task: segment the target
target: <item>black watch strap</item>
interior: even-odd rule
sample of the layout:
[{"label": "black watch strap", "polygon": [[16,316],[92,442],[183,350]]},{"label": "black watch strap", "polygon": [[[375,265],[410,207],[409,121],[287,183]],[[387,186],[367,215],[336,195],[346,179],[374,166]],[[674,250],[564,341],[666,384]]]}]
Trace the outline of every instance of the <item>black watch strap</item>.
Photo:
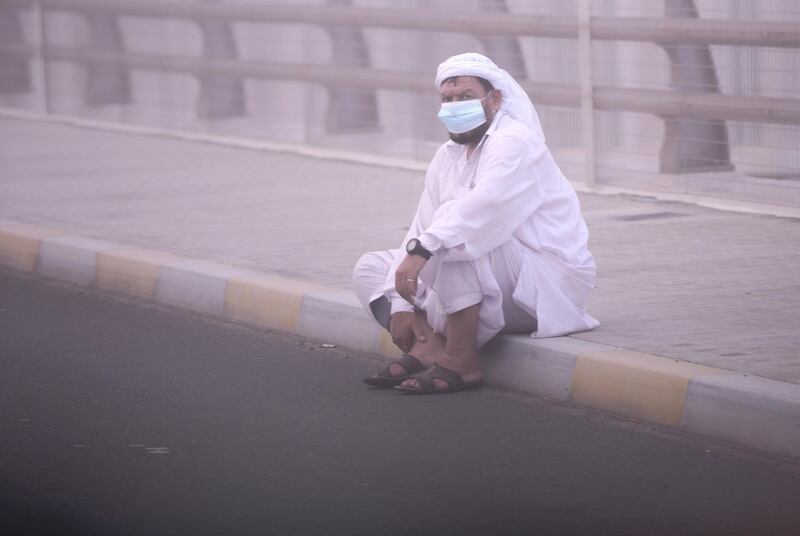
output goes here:
[{"label": "black watch strap", "polygon": [[431,259],[432,252],[422,246],[420,240],[416,238],[411,238],[407,244],[406,248],[408,255],[417,255],[421,256],[427,260]]}]

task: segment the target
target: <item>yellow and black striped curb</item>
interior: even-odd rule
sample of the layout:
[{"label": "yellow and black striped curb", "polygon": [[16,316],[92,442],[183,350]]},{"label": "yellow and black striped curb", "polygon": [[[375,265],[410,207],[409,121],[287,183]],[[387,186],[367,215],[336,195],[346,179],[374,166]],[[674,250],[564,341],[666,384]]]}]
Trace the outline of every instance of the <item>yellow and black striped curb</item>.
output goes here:
[{"label": "yellow and black striped curb", "polygon": [[[505,335],[498,337],[483,349],[489,385],[551,397],[708,436],[775,453],[800,457],[800,385],[763,378],[567,337],[544,339]],[[0,223],[0,265],[80,284],[121,292],[224,318],[288,332],[386,356],[399,356],[385,331],[367,316],[351,293],[314,284],[225,265],[88,238],[16,222]]]}]

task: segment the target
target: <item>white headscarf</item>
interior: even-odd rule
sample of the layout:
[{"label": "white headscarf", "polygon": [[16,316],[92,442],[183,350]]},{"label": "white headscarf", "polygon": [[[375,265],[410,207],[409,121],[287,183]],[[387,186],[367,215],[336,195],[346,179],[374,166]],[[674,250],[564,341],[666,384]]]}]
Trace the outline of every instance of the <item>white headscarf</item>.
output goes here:
[{"label": "white headscarf", "polygon": [[477,53],[463,53],[449,58],[439,65],[435,81],[437,91],[439,91],[444,80],[456,76],[473,76],[482,78],[490,82],[494,88],[498,89],[502,95],[501,111],[503,111],[513,118],[523,123],[532,130],[536,139],[544,143],[545,139],[541,124],[534,106],[526,92],[513,78],[508,72],[500,68],[491,60],[487,57]]}]

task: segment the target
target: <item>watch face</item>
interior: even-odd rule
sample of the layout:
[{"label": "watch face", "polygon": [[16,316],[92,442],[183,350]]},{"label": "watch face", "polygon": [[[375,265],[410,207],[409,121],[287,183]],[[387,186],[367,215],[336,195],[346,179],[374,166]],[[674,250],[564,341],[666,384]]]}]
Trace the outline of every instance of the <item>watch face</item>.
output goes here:
[{"label": "watch face", "polygon": [[409,253],[416,249],[419,243],[419,239],[413,238],[408,241],[406,248],[407,252]]}]

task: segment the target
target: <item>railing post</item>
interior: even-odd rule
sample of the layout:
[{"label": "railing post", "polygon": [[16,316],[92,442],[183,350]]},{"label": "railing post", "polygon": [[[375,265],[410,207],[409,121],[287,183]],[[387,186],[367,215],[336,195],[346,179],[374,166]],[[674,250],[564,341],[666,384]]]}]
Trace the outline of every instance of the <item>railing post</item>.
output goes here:
[{"label": "railing post", "polygon": [[[488,56],[499,66],[508,72],[516,79],[523,79],[527,78],[525,66],[519,43],[516,36],[482,36],[478,38],[485,49]],[[478,4],[480,11],[490,13],[494,12],[507,14],[509,11],[506,0],[480,0]]]},{"label": "railing post", "polygon": [[[329,89],[329,102],[327,118],[327,132],[332,133],[347,133],[376,130],[379,123],[375,91],[371,89],[341,88],[335,87]],[[337,65],[370,67],[369,52],[361,29],[356,27],[326,26],[325,29],[331,39],[333,62]],[[352,7],[352,0],[328,0],[327,5],[334,7]]]},{"label": "railing post", "polygon": [[49,90],[49,82],[47,68],[47,50],[45,16],[41,0],[36,0],[33,6],[35,31],[36,49],[36,60],[37,70],[41,87],[41,108],[44,114],[50,114],[51,110],[51,102]]},{"label": "railing post", "polygon": [[[0,94],[27,93],[31,91],[31,84],[28,59],[0,50]],[[0,4],[0,47],[7,46],[21,46],[25,41],[21,24],[19,11],[16,7]]]},{"label": "railing post", "polygon": [[[109,65],[89,65],[86,92],[86,103],[91,106],[117,105],[128,104],[132,101],[129,73],[125,66]],[[86,17],[90,27],[91,46],[96,49],[123,52],[125,49],[118,19],[114,16],[100,13],[91,13]]]},{"label": "railing post", "polygon": [[[662,116],[665,127],[664,139],[660,153],[660,171],[664,173],[677,174],[710,171],[731,171],[733,167],[730,161],[728,137],[726,123],[721,120],[685,118]],[[678,91],[689,92],[720,93],[714,60],[708,45],[662,45],[670,61],[670,86]],[[665,0],[665,16],[680,18],[699,18],[696,6],[693,0]]]},{"label": "railing post", "polygon": [[[197,115],[202,119],[212,120],[223,119],[245,115],[246,111],[244,85],[242,79],[234,79],[227,77],[211,75],[199,75],[200,93],[197,106]],[[206,59],[212,61],[216,60],[237,59],[239,55],[232,26],[229,22],[209,19],[199,19],[197,23],[202,33],[204,55]],[[206,2],[214,2],[217,0],[202,0]]]},{"label": "railing post", "polygon": [[594,108],[592,65],[591,9],[591,0],[579,0],[579,22],[578,47],[580,67],[581,111],[581,122],[584,151],[584,181],[588,184],[594,184],[596,180],[596,156],[595,151]]}]

